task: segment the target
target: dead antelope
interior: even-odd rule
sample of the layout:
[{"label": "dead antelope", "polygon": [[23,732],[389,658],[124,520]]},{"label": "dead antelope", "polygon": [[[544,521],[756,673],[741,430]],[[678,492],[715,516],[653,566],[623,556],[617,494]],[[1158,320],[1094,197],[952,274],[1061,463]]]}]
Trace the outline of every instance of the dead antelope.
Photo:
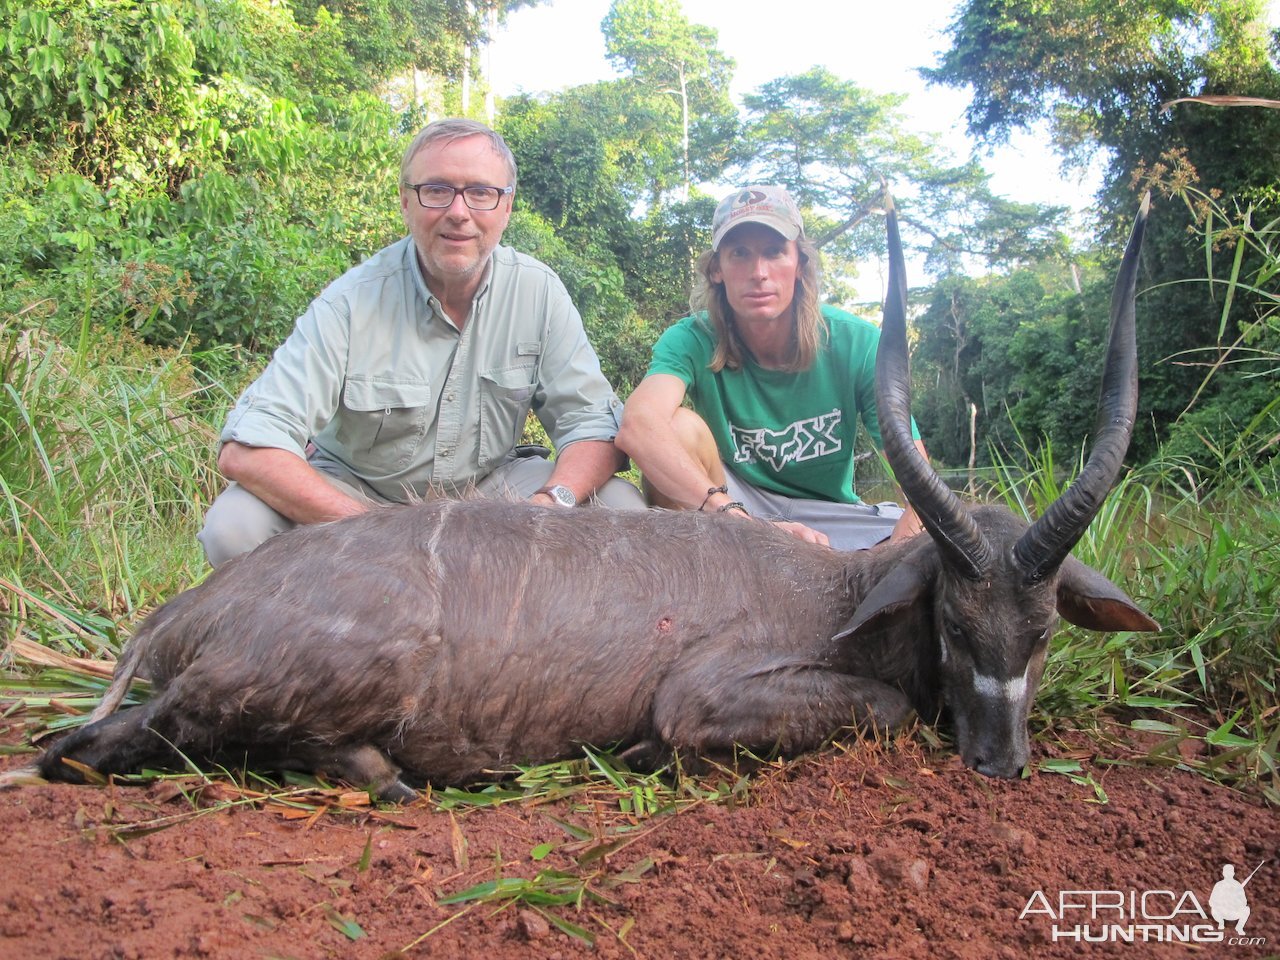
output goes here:
[{"label": "dead antelope", "polygon": [[[892,728],[914,709],[931,718],[946,705],[964,763],[987,775],[1014,777],[1028,761],[1027,721],[1057,616],[1095,630],[1154,630],[1157,625],[1103,575],[1068,556],[1120,472],[1137,409],[1134,286],[1147,208],[1144,200],[1116,284],[1097,435],[1084,470],[1068,491],[1029,527],[1002,507],[965,507],[917,453],[910,439],[904,267],[894,213],[889,213],[891,280],[877,369],[877,396],[887,458],[930,535],[849,555],[802,542],[768,525],[687,512],[544,509],[521,503],[444,500],[383,508],[343,522],[297,528],[228,564],[154,613],[131,640],[94,722],[53,746],[39,762],[46,778],[78,779],[65,757],[109,774],[187,756],[246,755],[280,767],[321,769],[399,801],[415,795],[407,781],[470,781],[521,762],[572,756],[584,744],[631,746],[637,755],[747,747],[802,752],[849,725]],[[150,677],[156,692],[146,704],[116,712],[133,676]]]}]

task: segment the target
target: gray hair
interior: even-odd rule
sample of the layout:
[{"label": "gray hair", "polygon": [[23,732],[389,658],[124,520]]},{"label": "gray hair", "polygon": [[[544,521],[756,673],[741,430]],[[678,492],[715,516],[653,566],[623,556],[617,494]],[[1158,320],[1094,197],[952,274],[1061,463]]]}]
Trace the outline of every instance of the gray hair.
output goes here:
[{"label": "gray hair", "polygon": [[508,185],[515,188],[517,175],[515,158],[501,135],[483,123],[465,118],[450,118],[431,122],[415,136],[404,153],[401,164],[400,179],[402,184],[407,183],[407,172],[412,161],[419,151],[435,143],[448,143],[474,136],[483,136],[488,140],[492,149],[505,163],[509,177]]}]

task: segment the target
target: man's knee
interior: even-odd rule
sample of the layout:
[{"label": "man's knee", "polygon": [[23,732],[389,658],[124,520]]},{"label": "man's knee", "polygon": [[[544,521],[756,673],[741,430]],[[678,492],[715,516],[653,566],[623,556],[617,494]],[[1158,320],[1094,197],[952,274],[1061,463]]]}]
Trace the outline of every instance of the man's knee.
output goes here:
[{"label": "man's knee", "polygon": [[643,494],[633,484],[618,476],[614,476],[598,489],[592,497],[592,503],[615,509],[633,509],[640,510],[647,509],[648,505]]},{"label": "man's knee", "polygon": [[[725,483],[725,474],[721,456],[710,428],[700,415],[688,408],[680,407],[674,413],[671,420],[672,431],[678,445],[700,466],[716,486]],[[646,502],[652,505],[668,509],[681,509],[682,505],[657,487],[646,477],[642,476],[641,488]]]},{"label": "man's knee", "polygon": [[228,560],[252,550],[270,538],[296,525],[235,482],[231,483],[215,500],[206,513],[204,527],[197,536],[210,565],[216,568]]},{"label": "man's knee", "polygon": [[485,498],[523,500],[531,496],[547,484],[554,467],[551,461],[540,455],[515,457],[503,463],[476,484],[476,493]]},{"label": "man's knee", "polygon": [[707,423],[695,412],[687,408],[681,407],[676,410],[671,421],[672,429],[679,443],[710,475],[714,477],[722,458],[716,446],[714,437]]}]

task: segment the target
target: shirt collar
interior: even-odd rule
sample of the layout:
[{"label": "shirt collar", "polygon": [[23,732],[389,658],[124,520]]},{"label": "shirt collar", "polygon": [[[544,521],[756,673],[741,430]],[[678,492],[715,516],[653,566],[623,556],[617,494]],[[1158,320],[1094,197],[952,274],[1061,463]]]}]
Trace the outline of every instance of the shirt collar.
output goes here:
[{"label": "shirt collar", "polygon": [[[404,257],[405,267],[411,274],[415,288],[425,303],[431,306],[433,312],[442,317],[446,316],[436,297],[430,290],[423,275],[412,236],[407,236],[404,241],[405,245]],[[485,265],[481,281],[473,297],[472,310],[488,292],[492,283],[496,253],[499,248],[495,248],[495,253],[491,253]]]}]

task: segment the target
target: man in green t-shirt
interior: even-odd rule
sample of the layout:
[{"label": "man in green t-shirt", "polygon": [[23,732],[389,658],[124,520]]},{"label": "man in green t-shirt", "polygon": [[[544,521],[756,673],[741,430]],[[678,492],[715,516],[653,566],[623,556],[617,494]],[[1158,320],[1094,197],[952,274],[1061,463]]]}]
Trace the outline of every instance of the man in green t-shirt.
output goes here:
[{"label": "man in green t-shirt", "polygon": [[[698,261],[699,282],[692,298],[694,315],[677,322],[658,339],[647,375],[628,400],[616,443],[641,469],[651,503],[668,508],[700,510],[770,520],[801,539],[842,549],[864,549],[892,536],[895,540],[919,532],[920,522],[908,505],[863,503],[853,490],[854,442],[859,418],[879,448],[881,442],[875,403],[874,370],[879,328],[865,320],[818,302],[819,253],[804,234],[801,214],[788,192],[777,186],[751,186],[734,192],[720,203],[714,215],[712,248]],[[687,394],[694,409],[681,407]]]}]

